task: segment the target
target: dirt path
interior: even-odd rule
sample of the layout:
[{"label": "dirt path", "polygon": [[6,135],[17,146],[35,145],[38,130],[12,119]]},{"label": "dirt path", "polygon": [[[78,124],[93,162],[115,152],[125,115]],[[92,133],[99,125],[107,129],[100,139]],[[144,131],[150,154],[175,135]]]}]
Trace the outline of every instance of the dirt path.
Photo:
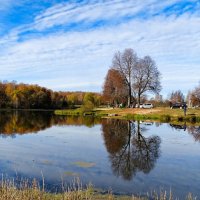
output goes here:
[{"label": "dirt path", "polygon": [[133,114],[146,114],[155,113],[161,111],[161,110],[157,108],[149,109],[133,108],[127,108],[123,109],[117,108],[113,108],[115,109],[109,109],[105,110],[104,108],[104,111],[111,113],[118,113],[116,114],[121,115],[124,116],[122,115]]}]

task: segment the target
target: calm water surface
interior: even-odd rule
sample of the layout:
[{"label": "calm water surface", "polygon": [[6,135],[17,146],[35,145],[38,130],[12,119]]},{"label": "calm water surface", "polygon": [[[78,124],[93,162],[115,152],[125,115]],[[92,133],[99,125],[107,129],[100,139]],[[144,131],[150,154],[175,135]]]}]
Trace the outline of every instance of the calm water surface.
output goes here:
[{"label": "calm water surface", "polygon": [[42,174],[45,176],[46,190],[57,191],[63,181],[67,184],[71,183],[75,177],[79,177],[83,185],[92,182],[95,187],[104,190],[108,190],[112,188],[113,193],[122,194],[145,194],[150,191],[164,189],[169,191],[171,189],[176,197],[183,198],[189,191],[200,198],[200,126],[187,126],[187,124],[178,125],[127,121],[106,119],[100,120],[92,118],[64,117],[55,116],[49,112],[0,112],[0,173],[8,177],[33,178],[42,179]]}]

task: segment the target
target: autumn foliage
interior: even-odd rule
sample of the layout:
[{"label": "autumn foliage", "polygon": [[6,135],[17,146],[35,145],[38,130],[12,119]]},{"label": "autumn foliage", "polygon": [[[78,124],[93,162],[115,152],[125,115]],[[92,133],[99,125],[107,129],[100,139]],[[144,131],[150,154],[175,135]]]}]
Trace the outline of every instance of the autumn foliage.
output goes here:
[{"label": "autumn foliage", "polygon": [[125,102],[128,95],[128,88],[126,84],[125,80],[122,75],[123,74],[120,74],[118,70],[112,69],[110,69],[107,74],[105,81],[105,83],[103,89],[104,100],[108,102],[111,104],[115,105],[122,102]]},{"label": "autumn foliage", "polygon": [[[36,85],[31,85],[22,83],[18,84],[15,82],[0,82],[0,108],[4,108],[25,109],[51,109],[68,108],[72,108],[76,105],[82,105],[84,100],[85,95],[89,94],[86,92],[55,92],[47,88]],[[101,96],[100,94],[96,93],[90,93],[92,94],[94,99],[98,99],[99,103],[100,102]]]}]

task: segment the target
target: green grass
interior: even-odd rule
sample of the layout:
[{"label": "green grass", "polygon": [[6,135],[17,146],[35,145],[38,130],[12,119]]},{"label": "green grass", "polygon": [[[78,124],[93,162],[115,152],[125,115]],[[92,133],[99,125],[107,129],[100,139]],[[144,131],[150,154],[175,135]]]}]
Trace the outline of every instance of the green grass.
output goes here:
[{"label": "green grass", "polygon": [[57,115],[61,115],[72,116],[85,116],[89,115],[92,116],[90,115],[94,116],[96,112],[92,110],[88,111],[83,110],[85,109],[79,108],[78,109],[74,109],[60,110],[56,110],[53,112]]},{"label": "green grass", "polygon": [[134,120],[148,120],[164,122],[183,122],[196,123],[200,123],[200,109],[189,109],[187,110],[187,114],[185,117],[182,109],[159,108],[158,108],[150,110],[148,108],[146,111],[151,111],[145,114],[140,114],[140,111],[145,111],[141,109],[137,110],[132,108],[128,109],[118,109],[120,108],[114,109],[103,110],[97,108],[90,111],[84,112],[80,107],[79,109],[71,110],[56,110],[55,113],[57,115],[70,115],[83,116],[90,115],[98,117],[104,117],[121,119]]},{"label": "green grass", "polygon": [[74,109],[60,110],[56,110],[53,112],[57,115],[69,115],[78,116],[83,114],[82,110],[79,108],[78,109]]},{"label": "green grass", "polygon": [[128,114],[123,118],[127,119],[142,120],[150,120],[164,122],[184,122],[195,123],[199,123],[200,121],[200,116],[193,114],[187,114],[185,117],[182,113],[178,112],[157,112],[159,113],[142,114],[136,114],[134,115]]},{"label": "green grass", "polygon": [[182,109],[159,108],[158,108],[150,110],[149,109],[147,110],[146,111],[150,111],[145,114],[141,114],[138,112],[143,111],[145,111],[146,110],[142,109],[138,109],[138,110],[129,108],[131,109],[126,109],[126,110],[123,114],[123,109],[116,109],[105,111],[101,111],[109,116],[110,113],[111,114],[115,113],[117,115],[116,117],[112,117],[110,114],[111,118],[125,119],[128,120],[147,120],[163,122],[187,122],[192,124],[193,123],[200,123],[200,109],[188,109],[187,112],[186,116],[184,116],[184,113]]}]

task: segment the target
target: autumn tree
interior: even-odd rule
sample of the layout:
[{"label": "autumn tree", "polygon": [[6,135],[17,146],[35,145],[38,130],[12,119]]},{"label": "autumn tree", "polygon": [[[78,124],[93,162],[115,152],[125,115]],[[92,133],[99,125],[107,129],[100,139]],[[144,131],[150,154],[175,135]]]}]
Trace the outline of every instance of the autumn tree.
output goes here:
[{"label": "autumn tree", "polygon": [[157,68],[157,67],[154,60],[149,56],[146,56],[142,59],[138,60],[138,61],[134,68],[133,73],[132,80],[133,78],[133,83],[132,85],[134,93],[137,99],[137,103],[140,104],[142,95],[147,92],[152,92],[157,94],[160,92],[161,88],[160,77],[161,75]]},{"label": "autumn tree", "polygon": [[8,97],[7,97],[5,89],[6,89],[5,86],[6,85],[0,82],[0,108],[5,107],[8,100]]},{"label": "autumn tree", "polygon": [[128,88],[126,83],[125,78],[118,70],[113,69],[109,69],[109,70],[105,79],[105,82],[103,88],[103,96],[105,100],[109,101],[110,104],[114,104],[115,105],[124,101],[124,100],[128,95]]},{"label": "autumn tree", "polygon": [[30,109],[47,108],[60,108],[64,106],[64,101],[66,102],[61,92],[55,92],[54,96],[54,92],[44,87],[41,87],[37,85],[22,84],[24,83],[17,84],[15,81],[11,82],[1,83],[0,88],[0,105],[7,108],[12,108],[19,109],[17,108],[24,109],[22,108]]},{"label": "autumn tree", "polygon": [[54,108],[63,108],[67,107],[67,101],[65,95],[63,93],[55,92],[51,92],[51,96],[52,106]]},{"label": "autumn tree", "polygon": [[118,70],[122,77],[123,75],[125,82],[128,89],[128,100],[127,104],[129,108],[131,104],[132,90],[132,77],[134,69],[137,63],[137,59],[138,59],[136,54],[133,49],[125,49],[124,52],[121,53],[120,51],[116,53],[115,54],[113,58],[112,64],[112,68]]},{"label": "autumn tree", "polygon": [[74,93],[70,93],[72,94],[67,95],[67,99],[69,104],[72,106],[73,106],[77,103],[78,99],[78,96]]},{"label": "autumn tree", "polygon": [[[72,105],[80,105],[85,103],[89,103],[91,102],[94,106],[98,106],[101,102],[101,95],[98,93],[87,94],[86,92],[55,92],[47,88],[36,85],[32,85],[21,83],[18,84],[14,81],[10,82],[4,81],[5,82],[0,82],[0,107],[6,108],[25,109],[55,109],[66,108]],[[85,101],[84,99],[85,96]]]},{"label": "autumn tree", "polygon": [[89,93],[85,93],[83,101],[83,105],[82,106],[83,111],[91,111],[94,107],[99,105],[100,103],[100,101],[99,96],[94,93],[88,92]]}]

